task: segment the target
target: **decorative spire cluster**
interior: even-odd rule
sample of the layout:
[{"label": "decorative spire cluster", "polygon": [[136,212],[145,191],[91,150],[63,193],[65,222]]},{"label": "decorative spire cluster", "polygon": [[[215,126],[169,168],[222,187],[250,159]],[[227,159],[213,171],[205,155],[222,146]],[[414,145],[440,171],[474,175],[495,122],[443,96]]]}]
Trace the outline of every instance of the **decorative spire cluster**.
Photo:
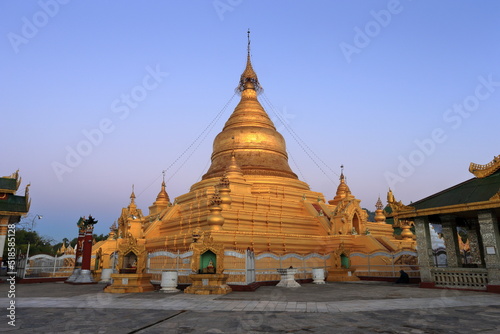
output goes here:
[{"label": "decorative spire cluster", "polygon": [[240,78],[239,84],[236,90],[240,93],[247,89],[252,89],[259,93],[263,90],[258,80],[258,78],[253,68],[251,63],[250,46],[250,29],[247,32],[248,43],[247,48],[247,60],[246,67]]},{"label": "decorative spire cluster", "polygon": [[154,205],[170,205],[170,201],[168,193],[166,192],[165,175],[165,171],[163,171],[163,180],[161,185],[161,189],[154,203]]},{"label": "decorative spire cluster", "polygon": [[353,196],[348,186],[345,181],[345,177],[343,173],[344,166],[342,164],[341,168],[340,183],[337,189],[336,194],[336,195],[333,200],[330,200],[329,203],[335,205],[342,200],[346,198],[353,198]]},{"label": "decorative spire cluster", "polygon": [[218,192],[220,197],[221,203],[220,205],[222,209],[227,209],[229,208],[231,204],[230,189],[230,182],[227,176],[227,172],[221,178],[218,185],[217,184]]},{"label": "decorative spire cluster", "polygon": [[222,201],[217,187],[215,187],[215,191],[210,201],[210,214],[207,218],[207,222],[210,227],[210,230],[215,231],[221,230],[224,223],[224,218],[221,214],[222,209],[221,207]]},{"label": "decorative spire cluster", "polygon": [[383,205],[379,196],[377,201],[375,205],[376,209],[374,218],[376,223],[385,223],[385,220],[386,218],[383,212]]}]

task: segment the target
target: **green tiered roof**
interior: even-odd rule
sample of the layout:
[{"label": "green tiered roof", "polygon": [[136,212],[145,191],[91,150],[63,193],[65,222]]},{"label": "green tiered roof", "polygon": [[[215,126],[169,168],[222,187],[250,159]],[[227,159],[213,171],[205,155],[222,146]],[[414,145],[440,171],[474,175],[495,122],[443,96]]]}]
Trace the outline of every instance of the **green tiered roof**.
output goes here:
[{"label": "green tiered roof", "polygon": [[500,191],[500,169],[491,175],[483,178],[473,178],[454,186],[432,195],[411,204],[410,205],[418,210],[432,208],[463,204],[478,202],[487,201]]},{"label": "green tiered roof", "polygon": [[29,204],[28,187],[24,196],[15,195],[20,183],[18,172],[16,172],[10,176],[0,177],[0,215],[16,216],[20,216],[26,214],[29,210],[30,202]]}]

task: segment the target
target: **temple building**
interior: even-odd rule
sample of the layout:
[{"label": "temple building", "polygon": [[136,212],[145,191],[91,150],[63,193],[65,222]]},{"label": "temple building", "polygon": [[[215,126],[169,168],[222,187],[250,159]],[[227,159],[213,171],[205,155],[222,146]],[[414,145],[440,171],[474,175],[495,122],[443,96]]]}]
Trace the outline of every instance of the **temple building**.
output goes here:
[{"label": "temple building", "polygon": [[[500,236],[499,231],[500,203],[500,156],[496,156],[492,161],[485,165],[470,163],[469,170],[475,177],[406,206],[396,201],[391,192],[387,198],[391,206],[393,218],[398,221],[414,221],[418,246],[418,255],[420,267],[421,285],[425,287],[433,287],[475,289],[500,292]],[[434,227],[438,227],[444,241],[446,261],[439,261],[435,249],[433,251]]]},{"label": "temple building", "polygon": [[[153,281],[159,282],[162,270],[175,270],[179,272],[179,283],[190,283],[188,275],[193,272],[211,271],[229,274],[228,283],[245,285],[255,282],[280,280],[276,268],[299,268],[299,278],[311,278],[311,268],[324,268],[328,273],[328,280],[356,280],[355,268],[370,261],[372,265],[387,265],[385,254],[391,256],[403,251],[414,252],[416,243],[412,235],[397,239],[393,236],[393,227],[386,222],[379,199],[374,223],[369,221],[367,213],[347,185],[343,170],[335,197],[327,200],[322,193],[311,190],[308,184],[300,180],[289,166],[285,140],[277,130],[258,98],[262,88],[251,62],[250,51],[248,47],[246,66],[240,78],[237,90],[241,94],[241,99],[221,131],[214,139],[210,167],[200,180],[192,185],[189,191],[171,202],[163,180],[158,196],[145,214],[137,207],[133,190],[128,207],[123,208],[116,227],[107,240],[96,243],[93,251],[96,271],[108,268],[136,268],[137,272],[150,273]],[[381,254],[369,258],[351,254]]]},{"label": "temple building", "polygon": [[16,172],[9,176],[0,177],[0,254],[0,262],[3,260],[2,257],[5,247],[6,241],[8,234],[8,226],[11,224],[17,224],[23,216],[24,216],[28,213],[30,205],[29,194],[29,185],[26,185],[25,196],[15,195],[22,181],[17,170]]}]

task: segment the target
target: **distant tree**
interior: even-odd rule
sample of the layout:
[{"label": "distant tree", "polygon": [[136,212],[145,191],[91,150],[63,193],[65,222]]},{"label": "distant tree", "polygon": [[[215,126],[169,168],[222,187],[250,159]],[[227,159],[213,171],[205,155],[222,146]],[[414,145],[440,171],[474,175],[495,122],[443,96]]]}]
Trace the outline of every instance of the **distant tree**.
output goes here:
[{"label": "distant tree", "polygon": [[105,240],[109,237],[108,236],[103,234],[97,235],[98,234],[93,234],[93,238],[96,242],[100,241]]},{"label": "distant tree", "polygon": [[365,208],[362,209],[365,210],[367,212],[368,216],[367,221],[372,222],[376,221],[375,220],[375,212],[373,212]]},{"label": "distant tree", "polygon": [[[26,254],[29,246],[29,255],[43,254],[56,255],[52,244],[54,241],[52,238],[38,235],[39,232],[22,229],[17,229],[15,234],[16,240],[16,250],[22,254]],[[4,258],[6,258],[5,252],[7,248],[4,251]]]},{"label": "distant tree", "polygon": [[72,247],[75,247],[76,243],[77,245],[78,238],[74,238],[69,242]]}]

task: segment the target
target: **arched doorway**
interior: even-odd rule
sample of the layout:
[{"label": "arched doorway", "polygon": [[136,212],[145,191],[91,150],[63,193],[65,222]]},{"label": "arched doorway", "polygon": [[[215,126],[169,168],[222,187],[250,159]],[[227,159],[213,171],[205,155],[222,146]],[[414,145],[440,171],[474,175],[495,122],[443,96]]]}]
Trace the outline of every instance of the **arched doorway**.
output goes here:
[{"label": "arched doorway", "polygon": [[207,251],[200,255],[200,270],[204,273],[215,273],[216,263],[216,254],[210,250],[207,250]]},{"label": "arched doorway", "polygon": [[349,257],[344,254],[342,254],[340,255],[341,263],[341,267],[347,269],[350,267],[350,261]]},{"label": "arched doorway", "polygon": [[353,216],[352,220],[352,224],[353,228],[356,232],[356,234],[361,234],[360,224],[360,220],[358,215],[356,212]]}]

